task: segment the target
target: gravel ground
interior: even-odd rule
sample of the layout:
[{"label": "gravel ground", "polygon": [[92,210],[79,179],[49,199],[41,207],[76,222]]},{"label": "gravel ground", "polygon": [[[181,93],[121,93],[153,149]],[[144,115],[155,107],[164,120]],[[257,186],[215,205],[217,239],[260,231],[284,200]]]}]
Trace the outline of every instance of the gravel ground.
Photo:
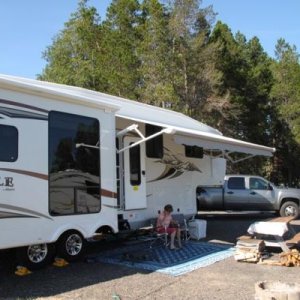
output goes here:
[{"label": "gravel ground", "polygon": [[[14,276],[14,264],[11,254],[5,251],[0,253],[0,299],[28,298],[33,299],[106,299],[118,300],[133,299],[212,299],[233,300],[254,299],[254,286],[256,282],[265,280],[270,281],[280,280],[284,282],[291,282],[300,283],[300,269],[296,267],[289,268],[236,262],[232,257],[207,267],[201,268],[181,276],[174,277],[154,272],[133,269],[109,264],[80,262],[71,264],[63,268],[58,268],[51,266],[23,277]],[[207,240],[222,243],[235,244],[237,237],[246,233],[248,227],[252,222],[271,216],[269,215],[245,215],[221,214],[213,215],[201,214],[200,218],[206,218],[208,222],[207,235]],[[103,245],[93,244],[89,252],[93,253],[99,251]],[[292,222],[296,230],[300,232],[300,220]],[[273,249],[273,254],[278,256],[278,250]]]}]

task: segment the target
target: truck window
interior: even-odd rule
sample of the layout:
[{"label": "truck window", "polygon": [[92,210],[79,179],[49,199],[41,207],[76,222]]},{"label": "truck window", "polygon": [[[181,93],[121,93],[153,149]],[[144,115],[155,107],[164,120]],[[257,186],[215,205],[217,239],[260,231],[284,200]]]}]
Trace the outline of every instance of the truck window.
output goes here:
[{"label": "truck window", "polygon": [[15,127],[6,125],[0,125],[0,146],[1,144],[0,151],[0,161],[7,162],[13,162],[17,160],[18,156],[18,131]]},{"label": "truck window", "polygon": [[98,119],[83,116],[53,111],[49,113],[49,206],[50,214],[56,216],[63,215],[80,214],[95,213],[100,211],[100,154],[99,149],[91,148],[77,145],[81,144],[92,145],[96,146],[100,138],[100,125]]},{"label": "truck window", "polygon": [[245,189],[245,181],[243,177],[232,177],[228,179],[228,188],[231,189]]},{"label": "truck window", "polygon": [[250,187],[250,189],[265,190],[269,189],[268,188],[268,183],[265,181],[259,178],[250,178],[250,183],[249,181]]}]

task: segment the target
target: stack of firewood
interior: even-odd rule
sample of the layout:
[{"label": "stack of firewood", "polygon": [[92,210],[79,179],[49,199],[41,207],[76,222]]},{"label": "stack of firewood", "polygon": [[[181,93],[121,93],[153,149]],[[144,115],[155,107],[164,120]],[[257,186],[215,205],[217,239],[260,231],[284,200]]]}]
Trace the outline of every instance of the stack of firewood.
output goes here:
[{"label": "stack of firewood", "polygon": [[276,266],[285,266],[289,267],[300,266],[300,254],[298,250],[294,249],[291,250],[287,252],[282,252],[279,256],[277,260],[272,260],[268,259],[260,261],[260,264]]},{"label": "stack of firewood", "polygon": [[236,249],[234,257],[236,261],[251,262],[255,263],[257,262],[261,259],[265,246],[265,245],[264,241],[257,239],[239,239],[235,247]]},{"label": "stack of firewood", "polygon": [[300,266],[300,254],[298,250],[294,249],[292,249],[292,250],[288,252],[284,252],[279,255],[280,259],[280,262],[282,266],[292,267],[293,266]]}]

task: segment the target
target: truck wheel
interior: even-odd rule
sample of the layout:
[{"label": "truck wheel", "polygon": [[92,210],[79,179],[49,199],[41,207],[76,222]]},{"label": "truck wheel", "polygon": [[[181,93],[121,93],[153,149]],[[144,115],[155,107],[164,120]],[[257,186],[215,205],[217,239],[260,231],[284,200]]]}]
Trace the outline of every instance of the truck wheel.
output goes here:
[{"label": "truck wheel", "polygon": [[63,258],[70,262],[75,261],[80,259],[84,253],[85,249],[85,241],[83,237],[79,232],[75,231],[68,231],[63,234],[57,242],[57,255],[61,258]]},{"label": "truck wheel", "polygon": [[291,216],[295,216],[297,219],[299,215],[299,206],[295,202],[289,201],[283,204],[280,209],[280,215],[283,217]]},{"label": "truck wheel", "polygon": [[38,245],[34,245],[18,248],[16,250],[17,263],[22,266],[26,267],[30,270],[35,270],[40,269],[44,267],[51,262],[54,256],[55,252],[55,245],[53,244],[36,244]]}]

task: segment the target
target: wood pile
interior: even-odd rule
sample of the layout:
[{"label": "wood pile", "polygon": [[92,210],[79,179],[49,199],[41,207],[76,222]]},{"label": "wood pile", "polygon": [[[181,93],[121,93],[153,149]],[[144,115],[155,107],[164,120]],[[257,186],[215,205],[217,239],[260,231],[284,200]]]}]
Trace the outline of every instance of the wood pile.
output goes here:
[{"label": "wood pile", "polygon": [[236,261],[251,262],[256,263],[260,260],[261,260],[263,252],[265,248],[265,244],[263,240],[247,238],[248,239],[239,239],[236,245],[236,249],[234,257]]},{"label": "wood pile", "polygon": [[277,260],[264,260],[260,262],[260,264],[276,266],[284,266],[289,267],[300,266],[300,252],[296,249],[292,249],[292,250],[287,252],[283,252],[280,254],[279,255],[279,259]]},{"label": "wood pile", "polygon": [[281,264],[288,267],[295,266],[300,266],[300,254],[298,250],[294,249],[292,249],[292,250],[288,252],[284,252],[279,255]]}]

